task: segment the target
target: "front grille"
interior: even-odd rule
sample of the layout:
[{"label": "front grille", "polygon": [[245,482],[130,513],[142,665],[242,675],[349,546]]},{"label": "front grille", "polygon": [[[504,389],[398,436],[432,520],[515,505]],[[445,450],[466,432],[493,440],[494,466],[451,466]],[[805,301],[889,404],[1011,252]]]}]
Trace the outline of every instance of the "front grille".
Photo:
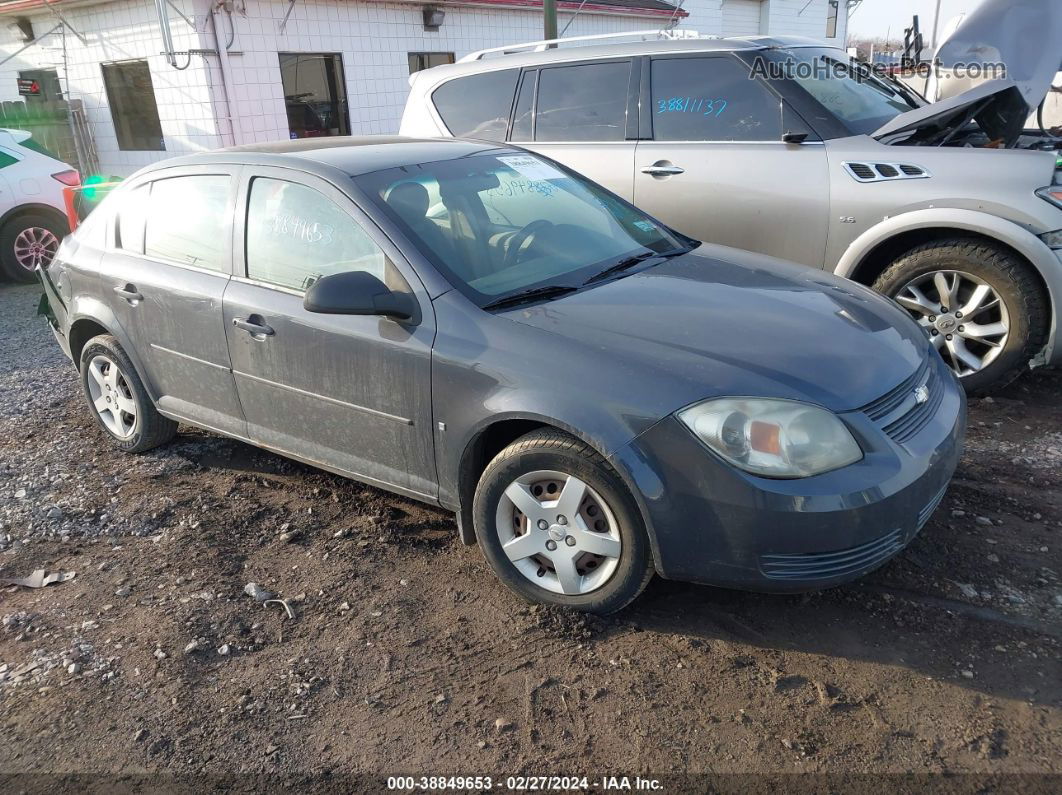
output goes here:
[{"label": "front grille", "polygon": [[918,370],[894,388],[878,399],[868,404],[860,410],[872,420],[876,422],[888,416],[901,406],[913,393],[914,389],[925,381],[929,368],[929,359],[927,358],[918,369]]},{"label": "front grille", "polygon": [[804,581],[829,579],[855,573],[876,566],[901,550],[904,544],[902,530],[897,529],[882,537],[862,545],[839,551],[823,553],[767,554],[760,555],[760,566],[764,575],[771,579]]},{"label": "front grille", "polygon": [[946,484],[930,501],[927,505],[923,507],[918,516],[917,529],[920,530],[928,521],[941,502],[947,490]]},{"label": "front grille", "polygon": [[[930,422],[942,403],[944,395],[944,384],[938,367],[931,365],[931,359],[927,358],[916,372],[880,398],[864,406],[861,411],[874,422],[892,439],[900,445],[912,439]],[[917,398],[917,392],[924,387],[926,399],[921,403]]]}]

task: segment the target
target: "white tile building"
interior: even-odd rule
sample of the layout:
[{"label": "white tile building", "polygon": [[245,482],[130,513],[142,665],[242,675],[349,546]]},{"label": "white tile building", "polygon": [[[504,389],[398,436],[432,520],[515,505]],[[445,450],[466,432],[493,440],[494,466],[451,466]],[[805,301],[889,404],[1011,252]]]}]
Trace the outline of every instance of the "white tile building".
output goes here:
[{"label": "white tile building", "polygon": [[[167,6],[176,65],[168,63],[154,0],[50,0],[50,8],[41,0],[0,0],[0,61],[0,101],[19,100],[17,79],[35,70],[54,70],[66,96],[83,102],[103,174],[127,175],[142,165],[173,155],[227,145],[285,138],[292,134],[289,111],[316,116],[285,91],[279,53],[335,54],[341,67],[339,92],[345,91],[351,134],[396,132],[406,95],[411,53],[451,53],[458,58],[475,49],[542,38],[541,0],[436,0],[430,4],[446,12],[438,31],[425,30],[423,10],[427,2],[377,2],[373,0],[277,0],[174,0]],[[686,0],[677,15],[659,0],[611,0],[624,5],[610,8],[598,0],[588,0],[567,31],[567,36],[665,27],[674,15],[683,27],[723,35],[802,35],[826,39],[831,7],[838,10],[834,41],[844,42],[846,0]],[[140,78],[135,92],[110,99],[105,78],[106,64],[128,63]],[[117,128],[132,123],[121,116],[151,116],[157,108],[157,135],[145,150],[143,138],[122,137]],[[580,1],[560,0],[559,28],[566,27]],[[322,85],[311,73],[317,67],[304,64],[304,79]],[[231,38],[225,59],[217,54]],[[39,40],[19,53],[27,38]],[[57,11],[69,25],[60,26]],[[150,89],[142,80],[150,73]]]}]

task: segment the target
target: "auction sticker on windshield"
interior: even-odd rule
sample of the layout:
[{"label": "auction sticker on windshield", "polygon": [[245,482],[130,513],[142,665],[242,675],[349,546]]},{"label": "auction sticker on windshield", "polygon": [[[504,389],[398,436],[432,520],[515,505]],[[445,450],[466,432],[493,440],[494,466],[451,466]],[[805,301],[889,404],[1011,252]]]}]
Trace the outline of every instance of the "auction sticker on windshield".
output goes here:
[{"label": "auction sticker on windshield", "polygon": [[539,180],[562,179],[566,177],[564,173],[550,164],[532,156],[520,155],[518,156],[499,156],[497,159],[513,170],[530,180]]}]

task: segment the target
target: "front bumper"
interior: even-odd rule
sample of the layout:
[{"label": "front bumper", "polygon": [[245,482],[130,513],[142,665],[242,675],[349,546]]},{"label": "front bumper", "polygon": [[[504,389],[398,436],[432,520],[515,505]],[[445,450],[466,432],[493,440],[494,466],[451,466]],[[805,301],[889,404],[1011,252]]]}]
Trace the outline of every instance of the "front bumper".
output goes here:
[{"label": "front bumper", "polygon": [[639,499],[650,535],[657,572],[666,578],[765,592],[797,592],[827,587],[855,579],[879,566],[903,549],[915,536],[942,499],[962,452],[965,430],[965,396],[959,384],[934,353],[932,366],[941,368],[943,394],[932,418],[915,434],[897,443],[861,411],[842,415],[866,453],[862,462],[808,479],[778,480],[758,477],[735,469],[714,456],[674,415],[658,423],[612,456],[612,463],[630,483]]}]

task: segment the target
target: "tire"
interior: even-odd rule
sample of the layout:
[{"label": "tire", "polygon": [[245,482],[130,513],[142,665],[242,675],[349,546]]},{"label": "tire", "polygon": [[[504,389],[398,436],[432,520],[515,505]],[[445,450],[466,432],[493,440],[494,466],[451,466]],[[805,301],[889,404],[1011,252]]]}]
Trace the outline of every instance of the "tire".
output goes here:
[{"label": "tire", "polygon": [[[132,453],[144,452],[166,443],[176,435],[178,424],[158,413],[131,361],[115,338],[109,335],[100,335],[89,340],[81,353],[80,366],[82,391],[92,416],[120,450]],[[97,408],[97,401],[106,409]],[[110,406],[118,407],[118,412],[113,411]]]},{"label": "tire", "polygon": [[[900,302],[925,329],[945,360],[959,376],[966,391],[973,396],[982,396],[1000,390],[1028,369],[1028,363],[1046,344],[1049,326],[1048,302],[1037,276],[1023,259],[1004,247],[987,241],[968,238],[954,238],[930,242],[910,250],[884,271],[874,283],[874,289]],[[940,302],[940,308],[950,310],[941,315],[932,315],[912,308],[915,295],[908,290],[911,285],[926,287],[922,294],[928,298],[939,295],[934,279],[939,272],[950,286],[958,276],[958,296],[951,308]],[[976,311],[956,317],[955,312],[973,304],[971,290],[979,290],[983,284],[990,290]],[[970,336],[972,326],[983,329],[1007,327],[1006,334]],[[983,362],[979,369],[968,363],[970,353]],[[956,353],[952,346],[961,346],[963,351]],[[993,303],[993,292],[999,303]]]},{"label": "tire", "polygon": [[69,230],[64,228],[57,220],[41,214],[28,214],[19,216],[7,222],[0,231],[0,266],[7,278],[20,283],[32,283],[38,280],[34,270],[38,262],[45,268],[50,263],[60,243]]},{"label": "tire", "polygon": [[[622,609],[640,594],[653,574],[647,534],[638,510],[629,491],[601,455],[587,445],[569,435],[553,430],[538,430],[517,439],[491,461],[482,474],[475,493],[473,511],[476,534],[487,561],[501,582],[528,601],[605,615]],[[526,518],[535,515],[551,522],[547,530]],[[521,479],[525,480],[516,502],[508,496]],[[528,539],[518,551],[510,545],[518,539]],[[614,557],[594,552],[605,550],[619,552]],[[574,512],[564,507],[566,502],[578,506]],[[528,509],[526,514],[518,509],[517,501]],[[576,487],[565,496],[568,484]],[[570,522],[562,511],[573,514]],[[510,559],[510,551],[521,559]]]}]

